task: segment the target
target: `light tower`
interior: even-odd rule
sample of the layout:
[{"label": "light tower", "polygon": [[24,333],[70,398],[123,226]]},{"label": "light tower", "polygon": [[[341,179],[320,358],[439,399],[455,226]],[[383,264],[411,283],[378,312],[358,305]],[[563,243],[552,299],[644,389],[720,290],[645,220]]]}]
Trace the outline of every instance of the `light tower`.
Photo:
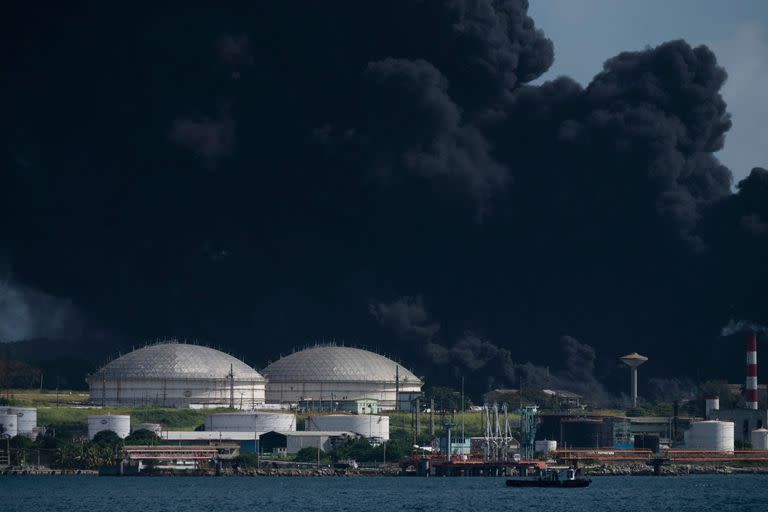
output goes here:
[{"label": "light tower", "polygon": [[637,367],[645,362],[649,359],[635,352],[624,356],[620,358],[622,362],[630,367],[631,373],[631,395],[633,408],[637,406]]}]

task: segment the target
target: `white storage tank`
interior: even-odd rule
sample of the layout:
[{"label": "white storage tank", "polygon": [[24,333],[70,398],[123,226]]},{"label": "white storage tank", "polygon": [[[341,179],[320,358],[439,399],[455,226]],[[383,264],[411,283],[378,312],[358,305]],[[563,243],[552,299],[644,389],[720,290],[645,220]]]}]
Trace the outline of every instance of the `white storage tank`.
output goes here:
[{"label": "white storage tank", "polygon": [[207,416],[205,422],[205,430],[210,431],[233,432],[263,432],[276,431],[281,432],[296,431],[296,417],[294,414],[265,412],[244,412],[242,413],[226,413],[212,414]]},{"label": "white storage tank", "polygon": [[139,423],[131,426],[131,433],[135,432],[139,430],[147,430],[156,434],[160,435],[162,431],[162,426],[157,423]]},{"label": "white storage tank", "polygon": [[706,418],[710,418],[711,411],[715,411],[719,410],[719,396],[715,395],[710,395],[705,398],[705,414]]},{"label": "white storage tank", "polygon": [[713,421],[701,421],[692,424],[690,429],[685,437],[686,445],[688,449],[712,451],[734,451],[734,426],[733,422],[711,420]]},{"label": "white storage tank", "polygon": [[14,414],[0,414],[0,424],[3,428],[3,432],[0,436],[15,437],[18,433],[18,417]]},{"label": "white storage tank", "polygon": [[336,431],[353,432],[369,439],[384,441],[389,441],[389,416],[371,415],[330,414],[332,415],[320,415],[308,417],[306,421],[306,430],[311,431]]},{"label": "white storage tank", "polygon": [[536,452],[548,454],[557,450],[557,441],[551,440],[537,440],[534,444],[534,451]]},{"label": "white storage tank", "polygon": [[751,431],[751,442],[753,450],[768,450],[768,429],[762,428]]},{"label": "white storage tank", "polygon": [[88,435],[91,440],[96,436],[96,434],[102,431],[110,430],[114,432],[122,439],[126,438],[130,433],[130,415],[97,415],[88,417]]},{"label": "white storage tank", "polygon": [[0,414],[17,415],[17,426],[18,434],[26,436],[33,439],[37,437],[37,408],[19,407],[2,407],[0,410]]}]

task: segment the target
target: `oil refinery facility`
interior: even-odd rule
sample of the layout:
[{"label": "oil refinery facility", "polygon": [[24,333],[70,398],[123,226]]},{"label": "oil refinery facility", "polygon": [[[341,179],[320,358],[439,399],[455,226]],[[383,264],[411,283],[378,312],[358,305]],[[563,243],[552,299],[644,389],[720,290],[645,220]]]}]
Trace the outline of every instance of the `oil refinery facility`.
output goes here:
[{"label": "oil refinery facility", "polygon": [[168,407],[197,407],[201,408],[234,406],[251,409],[263,404],[265,400],[265,379],[261,374],[240,360],[226,353],[204,346],[171,341],[158,343],[139,348],[108,363],[87,377],[92,402],[98,405],[153,406]]},{"label": "oil refinery facility", "polygon": [[311,410],[340,410],[361,413],[374,413],[380,410],[395,410],[399,400],[408,404],[421,393],[422,381],[411,372],[393,360],[370,351],[351,347],[327,345],[307,348],[283,357],[266,367],[263,372],[267,380],[266,399],[269,404],[298,404],[301,408]]}]

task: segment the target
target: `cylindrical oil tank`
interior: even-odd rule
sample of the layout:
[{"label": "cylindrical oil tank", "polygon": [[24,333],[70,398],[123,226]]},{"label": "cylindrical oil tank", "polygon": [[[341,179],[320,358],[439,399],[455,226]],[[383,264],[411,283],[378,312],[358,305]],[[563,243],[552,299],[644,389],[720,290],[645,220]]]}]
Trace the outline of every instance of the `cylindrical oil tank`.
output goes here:
[{"label": "cylindrical oil tank", "polygon": [[0,426],[3,427],[1,436],[14,437],[18,434],[18,417],[14,414],[0,414]]},{"label": "cylindrical oil tank", "polygon": [[551,440],[538,440],[534,442],[534,451],[536,452],[548,454],[557,450],[557,441]]},{"label": "cylindrical oil tank", "polygon": [[719,396],[715,395],[710,395],[705,398],[705,417],[708,418],[710,417],[710,412],[713,411],[719,410]]},{"label": "cylindrical oil tank", "polygon": [[162,432],[162,426],[157,423],[139,423],[131,426],[131,432],[135,432],[139,430],[146,430],[154,433],[158,435]]},{"label": "cylindrical oil tank", "polygon": [[561,421],[562,439],[562,447],[569,448],[595,448],[603,446],[604,442],[601,435],[603,430],[603,422],[599,419],[587,419],[580,418],[576,419],[564,419]]},{"label": "cylindrical oil tank", "polygon": [[644,434],[634,434],[634,448],[638,450],[650,450],[655,453],[658,453],[660,448],[660,435],[656,433],[648,433]]},{"label": "cylindrical oil tank", "polygon": [[370,439],[374,439],[386,441],[389,440],[389,416],[371,415],[332,414],[330,415],[320,415],[307,417],[306,425],[306,430],[315,431],[338,431],[353,432]]},{"label": "cylindrical oil tank", "polygon": [[21,407],[2,407],[0,410],[0,414],[15,414],[17,417],[17,424],[18,434],[30,437],[36,437],[37,417],[37,408]]},{"label": "cylindrical oil tank", "polygon": [[88,416],[88,433],[89,439],[93,439],[98,432],[110,430],[116,433],[122,440],[130,434],[130,415],[96,415],[94,416]]},{"label": "cylindrical oil tank", "polygon": [[711,420],[693,423],[686,437],[686,448],[691,449],[713,451],[734,451],[734,423],[727,421],[717,421]]},{"label": "cylindrical oil tank", "polygon": [[760,429],[756,429],[751,432],[751,442],[753,450],[768,450],[768,429],[762,428]]},{"label": "cylindrical oil tank", "polygon": [[241,413],[228,413],[212,414],[207,416],[205,422],[205,431],[236,432],[264,432],[275,431],[279,432],[296,431],[296,418],[294,414],[266,412],[245,412]]}]

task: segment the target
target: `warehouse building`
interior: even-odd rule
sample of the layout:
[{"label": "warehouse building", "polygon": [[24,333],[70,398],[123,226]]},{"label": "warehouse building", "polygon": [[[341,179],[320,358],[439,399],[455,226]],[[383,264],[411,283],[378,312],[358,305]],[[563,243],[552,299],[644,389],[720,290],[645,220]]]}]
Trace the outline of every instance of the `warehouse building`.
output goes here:
[{"label": "warehouse building", "polygon": [[[288,355],[269,365],[263,372],[267,380],[266,398],[268,403],[283,404],[295,404],[304,410],[325,411],[341,411],[360,412],[360,400],[375,406],[376,410],[394,410],[401,395],[410,397],[421,392],[422,381],[401,365],[379,354],[358,348],[325,345],[312,347]],[[366,412],[373,412],[374,407],[370,407]]]},{"label": "warehouse building", "polygon": [[225,353],[208,347],[171,341],[145,346],[115,359],[87,377],[92,403],[99,405],[151,405],[165,407],[232,407],[244,409],[252,409],[265,402],[265,379],[257,371],[238,359]]},{"label": "warehouse building", "polygon": [[358,435],[352,432],[330,431],[308,431],[286,432],[276,432],[272,431],[259,435],[259,445],[262,453],[272,453],[273,455],[290,454],[298,453],[304,447],[319,448],[324,452],[328,453],[337,446],[351,439],[359,437]]}]

